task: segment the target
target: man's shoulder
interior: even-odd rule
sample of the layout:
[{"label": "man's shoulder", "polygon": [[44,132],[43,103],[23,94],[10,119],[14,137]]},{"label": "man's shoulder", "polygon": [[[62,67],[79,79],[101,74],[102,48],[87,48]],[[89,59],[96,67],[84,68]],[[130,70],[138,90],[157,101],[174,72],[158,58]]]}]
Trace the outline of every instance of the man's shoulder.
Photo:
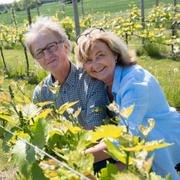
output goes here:
[{"label": "man's shoulder", "polygon": [[41,79],[41,83],[40,81],[38,85],[36,85],[35,89],[36,90],[34,91],[39,90],[43,88],[46,87],[51,84],[52,81],[51,76],[50,74],[48,75],[42,80]]}]

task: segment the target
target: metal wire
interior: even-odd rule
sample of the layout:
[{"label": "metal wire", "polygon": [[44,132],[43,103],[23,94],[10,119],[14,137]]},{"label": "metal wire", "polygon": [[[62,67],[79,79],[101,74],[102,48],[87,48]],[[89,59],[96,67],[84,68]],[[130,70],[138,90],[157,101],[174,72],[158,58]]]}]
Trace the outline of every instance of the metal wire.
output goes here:
[{"label": "metal wire", "polygon": [[[72,172],[79,176],[84,180],[91,180],[85,176],[77,171],[70,167],[65,163],[60,161],[51,155],[39,148],[26,140],[16,135],[19,139],[33,148],[34,148],[34,150],[40,154],[41,153],[52,159],[67,169]],[[12,135],[14,135],[16,134],[12,132],[6,128],[1,125],[0,124],[0,128],[4,129],[5,131]],[[20,127],[16,126],[17,127],[21,129]]]}]

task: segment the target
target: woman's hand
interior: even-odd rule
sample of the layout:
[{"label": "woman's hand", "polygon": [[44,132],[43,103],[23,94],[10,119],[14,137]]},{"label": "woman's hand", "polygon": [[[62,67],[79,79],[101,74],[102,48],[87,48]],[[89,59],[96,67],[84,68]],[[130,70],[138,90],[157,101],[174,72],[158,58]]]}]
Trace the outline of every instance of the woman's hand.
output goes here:
[{"label": "woman's hand", "polygon": [[94,158],[94,163],[104,160],[110,158],[110,156],[105,152],[106,148],[106,144],[104,142],[100,142],[100,143],[92,147],[87,149],[85,152],[85,154],[89,153],[93,154],[93,155],[95,159]]},{"label": "woman's hand", "polygon": [[[100,143],[92,147],[87,149],[85,152],[85,154],[90,153],[93,155],[95,159],[94,158],[94,163],[100,162],[100,161],[111,158],[111,156],[110,156],[105,152],[106,150],[106,144],[104,142],[100,142]],[[125,165],[118,161],[114,164],[117,166],[118,170],[122,171],[125,167]]]}]

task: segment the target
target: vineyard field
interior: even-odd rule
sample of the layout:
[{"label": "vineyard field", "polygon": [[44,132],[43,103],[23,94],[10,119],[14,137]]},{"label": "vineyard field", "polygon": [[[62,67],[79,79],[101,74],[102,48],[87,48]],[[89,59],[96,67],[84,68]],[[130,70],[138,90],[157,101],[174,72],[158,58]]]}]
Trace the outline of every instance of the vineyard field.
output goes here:
[{"label": "vineyard field", "polygon": [[[140,7],[140,1],[134,0],[129,0],[127,4],[127,0],[114,0],[110,1],[98,0],[83,0],[84,8],[84,15],[91,14],[93,14],[97,12],[110,13],[114,13],[116,14],[122,11],[127,11],[130,7],[128,6],[134,4]],[[55,16],[59,14],[61,14],[62,8],[62,7],[59,2],[55,2],[51,3],[44,4],[39,8],[40,10],[40,14],[44,16]],[[7,24],[11,24],[11,13],[9,12],[4,14],[0,14],[0,23]],[[16,12],[16,16],[17,20],[18,23],[22,24],[27,17],[26,12],[24,11],[18,11],[20,12]],[[73,17],[73,13],[72,4],[66,4],[65,7],[65,14],[63,15]],[[155,5],[155,1],[147,0],[145,2],[145,9],[147,9],[151,8]],[[37,12],[35,8],[31,10],[32,17],[33,17],[37,16]],[[79,14],[81,17],[82,15],[81,4],[79,3],[78,2]],[[168,0],[161,0],[160,3],[168,3],[172,4],[172,1]]]}]

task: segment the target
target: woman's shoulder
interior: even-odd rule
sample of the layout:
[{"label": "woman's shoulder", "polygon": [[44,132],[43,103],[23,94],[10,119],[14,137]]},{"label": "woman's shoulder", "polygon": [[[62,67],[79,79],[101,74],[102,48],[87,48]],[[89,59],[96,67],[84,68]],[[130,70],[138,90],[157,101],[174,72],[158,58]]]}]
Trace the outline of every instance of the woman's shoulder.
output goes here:
[{"label": "woman's shoulder", "polygon": [[115,91],[118,91],[119,88],[124,89],[139,89],[139,87],[143,87],[143,90],[145,87],[145,89],[152,86],[153,88],[156,83],[156,87],[157,85],[158,84],[155,78],[147,71],[142,67],[139,65],[130,65],[132,66],[124,67],[116,67],[116,69],[113,84],[113,89],[114,87]]},{"label": "woman's shoulder", "polygon": [[127,67],[123,68],[122,77],[124,78],[133,79],[137,81],[149,81],[153,79],[153,80],[155,79],[152,74],[145,69],[141,66],[137,64],[135,65],[134,65]]}]

